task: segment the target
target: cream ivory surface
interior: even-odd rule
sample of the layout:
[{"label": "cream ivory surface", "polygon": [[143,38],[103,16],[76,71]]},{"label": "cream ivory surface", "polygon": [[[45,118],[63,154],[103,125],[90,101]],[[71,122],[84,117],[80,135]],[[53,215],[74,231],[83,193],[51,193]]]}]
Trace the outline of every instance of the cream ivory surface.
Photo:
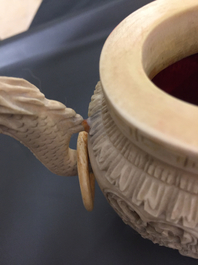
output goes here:
[{"label": "cream ivory surface", "polygon": [[[168,0],[158,0],[138,10],[129,16],[115,28],[107,40],[101,53],[100,66],[100,76],[107,104],[111,110],[114,120],[128,138],[132,139],[134,133],[138,134],[136,144],[143,146],[144,149],[156,156],[160,155],[162,160],[166,161],[170,155],[174,155],[173,163],[182,168],[187,166],[189,171],[197,172],[198,168],[198,107],[179,100],[170,96],[156,87],[149,79],[153,77],[160,71],[169,65],[181,59],[198,51],[198,2],[195,0],[174,1]],[[143,144],[141,138],[144,138]]]}]

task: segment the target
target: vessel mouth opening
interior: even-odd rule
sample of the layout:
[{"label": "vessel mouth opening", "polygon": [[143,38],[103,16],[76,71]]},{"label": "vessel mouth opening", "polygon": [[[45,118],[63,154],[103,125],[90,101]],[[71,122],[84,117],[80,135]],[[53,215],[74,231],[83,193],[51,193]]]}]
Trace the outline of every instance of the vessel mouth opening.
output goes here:
[{"label": "vessel mouth opening", "polygon": [[176,15],[156,26],[148,36],[143,46],[142,59],[143,66],[146,73],[150,80],[159,88],[174,97],[183,101],[196,105],[198,105],[198,8],[194,8]]},{"label": "vessel mouth opening", "polygon": [[172,96],[179,99],[184,101],[198,106],[198,54],[194,54],[194,55],[189,56],[169,66],[157,74],[152,80],[153,83],[158,87]]}]

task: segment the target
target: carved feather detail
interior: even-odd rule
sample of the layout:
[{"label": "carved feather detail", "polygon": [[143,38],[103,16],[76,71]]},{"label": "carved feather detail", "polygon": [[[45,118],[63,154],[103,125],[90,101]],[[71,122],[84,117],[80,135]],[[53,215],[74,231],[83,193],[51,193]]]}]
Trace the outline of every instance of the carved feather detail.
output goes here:
[{"label": "carved feather detail", "polygon": [[0,77],[0,133],[6,134],[13,137],[18,140],[30,149],[39,160],[51,171],[56,174],[64,176],[77,175],[76,156],[76,151],[69,148],[69,142],[72,134],[84,130],[83,126],[81,125],[83,118],[72,109],[68,108],[60,102],[46,99],[39,89],[30,83],[23,79],[17,78]]},{"label": "carved feather detail", "polygon": [[91,150],[97,165],[98,175],[98,181],[103,192],[111,205],[124,221],[138,231],[144,237],[151,239],[154,243],[178,249],[181,254],[193,257],[198,259],[198,214],[197,210],[198,200],[198,182],[197,175],[172,166],[151,155],[140,148],[131,140],[125,137],[112,118],[109,111],[105,100],[101,83],[98,83],[91,102],[89,106],[90,124],[89,141]]}]

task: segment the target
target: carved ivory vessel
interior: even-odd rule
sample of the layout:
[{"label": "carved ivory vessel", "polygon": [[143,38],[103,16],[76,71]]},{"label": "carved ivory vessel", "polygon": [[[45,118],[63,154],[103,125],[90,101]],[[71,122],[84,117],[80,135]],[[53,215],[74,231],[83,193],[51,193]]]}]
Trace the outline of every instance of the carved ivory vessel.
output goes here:
[{"label": "carved ivory vessel", "polygon": [[108,201],[124,221],[140,233],[143,237],[151,239],[155,243],[177,249],[180,253],[198,259],[198,107],[172,97],[161,90],[150,81],[156,74],[169,65],[187,56],[198,52],[198,0],[158,0],[140,9],[129,16],[116,27],[107,40],[102,50],[100,62],[100,79],[90,103],[88,125],[82,117],[58,102],[46,99],[42,93],[33,85],[22,79],[0,77],[0,131],[17,139],[27,146],[48,169],[59,175],[67,176],[79,174],[83,200],[87,210],[93,209],[93,174],[89,173],[86,146],[86,134],[80,134],[78,141],[78,153],[74,150],[69,149],[69,141],[72,134],[90,128],[88,138],[88,151],[92,169],[100,187]]}]

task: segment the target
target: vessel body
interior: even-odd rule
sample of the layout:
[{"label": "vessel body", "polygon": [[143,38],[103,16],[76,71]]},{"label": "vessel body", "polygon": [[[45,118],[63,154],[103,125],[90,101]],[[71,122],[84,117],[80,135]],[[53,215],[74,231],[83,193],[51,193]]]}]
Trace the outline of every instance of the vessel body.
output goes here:
[{"label": "vessel body", "polygon": [[151,80],[155,75],[165,68],[181,59],[198,52],[198,25],[198,3],[194,0],[181,2],[177,0],[171,1],[158,0],[146,6],[127,17],[111,34],[107,40],[101,53],[100,66],[100,81],[97,85],[89,107],[89,114],[91,118],[91,128],[88,141],[89,154],[92,167],[100,188],[111,205],[126,223],[139,232],[142,236],[151,240],[155,243],[176,249],[183,255],[198,258],[198,141],[198,107],[173,97],[156,87]]}]

